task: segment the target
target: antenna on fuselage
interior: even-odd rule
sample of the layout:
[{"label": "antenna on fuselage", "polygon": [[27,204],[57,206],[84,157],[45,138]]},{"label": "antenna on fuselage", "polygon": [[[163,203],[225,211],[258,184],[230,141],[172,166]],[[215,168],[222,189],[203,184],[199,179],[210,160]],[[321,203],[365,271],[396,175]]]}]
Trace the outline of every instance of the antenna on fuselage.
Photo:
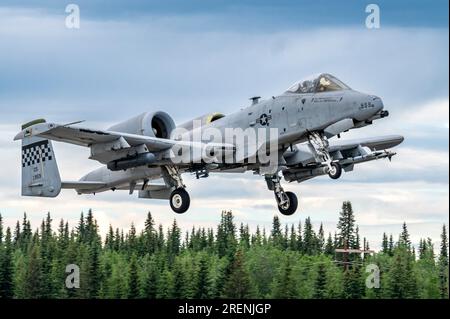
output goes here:
[{"label": "antenna on fuselage", "polygon": [[253,96],[255,97],[251,97],[250,100],[252,101],[252,105],[254,105],[258,103],[260,98],[262,97],[259,96]]}]

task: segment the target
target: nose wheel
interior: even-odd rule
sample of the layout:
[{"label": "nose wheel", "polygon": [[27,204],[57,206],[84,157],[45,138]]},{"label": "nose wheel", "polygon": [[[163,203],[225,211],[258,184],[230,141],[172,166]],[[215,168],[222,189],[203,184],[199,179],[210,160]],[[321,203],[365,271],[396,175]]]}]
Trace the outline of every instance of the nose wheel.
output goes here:
[{"label": "nose wheel", "polygon": [[178,188],[173,191],[170,196],[170,205],[172,209],[175,213],[180,214],[184,213],[189,209],[190,203],[190,197],[187,191],[183,188]]},{"label": "nose wheel", "polygon": [[341,165],[337,162],[332,162],[331,164],[331,168],[329,168],[328,174],[330,178],[334,179],[338,179],[341,175],[342,173],[342,169]]},{"label": "nose wheel", "polygon": [[341,176],[342,172],[342,167],[338,162],[334,162],[328,150],[329,145],[328,141],[324,135],[317,132],[311,132],[308,137],[309,141],[309,144],[316,155],[316,160],[327,166],[328,173],[329,177],[333,179],[337,179]]}]

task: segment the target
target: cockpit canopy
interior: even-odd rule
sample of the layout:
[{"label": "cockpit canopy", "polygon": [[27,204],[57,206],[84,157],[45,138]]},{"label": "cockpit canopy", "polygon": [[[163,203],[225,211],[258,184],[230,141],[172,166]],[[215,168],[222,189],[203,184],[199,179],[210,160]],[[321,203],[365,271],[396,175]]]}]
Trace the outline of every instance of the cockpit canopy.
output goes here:
[{"label": "cockpit canopy", "polygon": [[298,94],[311,93],[315,93],[335,91],[347,90],[351,88],[335,77],[331,75],[326,73],[321,74],[312,76],[297,82],[288,89],[285,93],[294,93]]}]

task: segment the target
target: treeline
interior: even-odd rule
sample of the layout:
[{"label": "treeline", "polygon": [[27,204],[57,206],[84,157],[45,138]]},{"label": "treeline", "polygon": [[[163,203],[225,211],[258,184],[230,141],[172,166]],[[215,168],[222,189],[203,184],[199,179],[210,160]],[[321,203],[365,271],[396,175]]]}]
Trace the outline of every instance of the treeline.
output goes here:
[{"label": "treeline", "polygon": [[[316,232],[309,218],[297,225],[283,226],[275,215],[270,231],[258,227],[252,234],[246,224],[236,225],[231,212],[224,212],[216,229],[195,228],[183,234],[175,220],[170,228],[166,230],[157,225],[149,212],[147,216],[144,229],[138,234],[133,224],[126,234],[123,230],[110,228],[103,242],[100,236],[97,223],[91,210],[85,217],[82,213],[77,227],[70,230],[67,222],[61,220],[57,229],[52,229],[52,220],[49,213],[39,228],[33,231],[26,216],[12,229],[4,229],[0,215],[0,298],[354,298],[448,298],[448,239],[445,224],[442,229],[441,242],[437,256],[431,239],[422,239],[417,252],[411,244],[406,223],[395,241],[393,235],[382,234],[382,251],[375,253],[339,253],[334,249],[341,248],[370,250],[369,244],[365,237],[361,239],[350,202],[344,202],[341,210],[336,232],[325,235],[322,224]],[[69,263],[77,265],[80,270],[80,288],[66,288],[66,267]],[[380,271],[380,287],[374,288],[375,279],[369,281],[366,265],[376,265]]]}]

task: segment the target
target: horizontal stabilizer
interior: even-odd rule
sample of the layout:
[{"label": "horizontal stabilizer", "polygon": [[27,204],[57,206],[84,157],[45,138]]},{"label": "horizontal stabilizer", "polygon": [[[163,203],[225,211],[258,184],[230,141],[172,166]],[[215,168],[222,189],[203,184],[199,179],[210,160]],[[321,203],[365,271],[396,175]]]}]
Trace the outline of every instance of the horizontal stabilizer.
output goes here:
[{"label": "horizontal stabilizer", "polygon": [[61,188],[68,189],[86,190],[97,189],[105,186],[106,184],[102,182],[88,181],[62,181],[61,184]]}]

